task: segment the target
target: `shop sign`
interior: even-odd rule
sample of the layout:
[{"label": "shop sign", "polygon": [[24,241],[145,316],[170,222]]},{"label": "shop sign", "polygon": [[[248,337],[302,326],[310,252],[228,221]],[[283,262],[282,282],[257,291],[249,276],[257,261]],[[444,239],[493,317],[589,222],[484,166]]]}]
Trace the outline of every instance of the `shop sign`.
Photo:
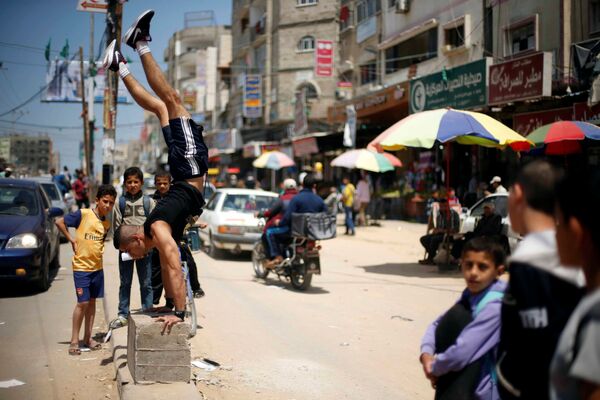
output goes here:
[{"label": "shop sign", "polygon": [[565,108],[561,108],[530,113],[516,114],[513,118],[513,127],[515,131],[522,135],[527,135],[536,129],[544,125],[563,120],[571,120],[573,117],[573,107],[567,107]]},{"label": "shop sign", "polygon": [[357,25],[356,38],[357,43],[361,43],[370,37],[376,34],[377,28],[377,19],[375,16],[371,16]]},{"label": "shop sign", "polygon": [[258,118],[262,117],[262,79],[261,75],[246,75],[245,80],[244,91],[243,116],[247,118]]},{"label": "shop sign", "polygon": [[318,77],[332,77],[334,68],[333,65],[334,62],[333,49],[334,48],[333,41],[329,40],[322,40],[320,39],[316,41],[315,62],[315,75]]},{"label": "shop sign", "polygon": [[581,103],[575,103],[573,106],[573,119],[579,121],[591,122],[596,124],[600,123],[600,104],[590,107],[588,105],[585,101]]},{"label": "shop sign", "polygon": [[404,105],[408,102],[408,90],[409,86],[408,82],[404,82],[373,93],[353,99],[337,105],[329,109],[329,118],[332,123],[339,122],[346,122],[346,110],[348,105],[353,105],[356,112],[356,117],[360,119],[370,115]]},{"label": "shop sign", "polygon": [[551,96],[552,70],[552,54],[549,52],[541,52],[533,55],[490,66],[489,73],[488,103],[491,105],[537,98]]},{"label": "shop sign", "polygon": [[491,57],[483,59],[454,68],[411,80],[410,85],[410,99],[409,106],[410,114],[426,110],[448,107],[459,109],[467,109],[485,106],[487,100],[486,91],[486,73],[488,66],[491,62]]},{"label": "shop sign", "polygon": [[309,137],[307,138],[300,139],[292,141],[293,152],[295,157],[300,157],[312,154],[318,153],[319,151],[317,141],[315,137]]},{"label": "shop sign", "polygon": [[259,150],[258,145],[257,143],[251,143],[244,145],[242,153],[244,158],[255,158],[259,156],[260,154]]}]

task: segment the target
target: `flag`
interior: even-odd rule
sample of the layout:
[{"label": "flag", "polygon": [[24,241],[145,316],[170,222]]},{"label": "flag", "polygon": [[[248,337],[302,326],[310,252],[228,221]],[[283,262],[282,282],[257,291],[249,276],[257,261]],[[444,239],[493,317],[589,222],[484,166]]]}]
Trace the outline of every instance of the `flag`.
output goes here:
[{"label": "flag", "polygon": [[63,58],[67,59],[69,55],[69,46],[68,39],[66,39],[66,42],[60,54]]},{"label": "flag", "polygon": [[51,44],[51,38],[50,38],[45,49],[45,57],[46,61],[48,61],[50,60]]}]

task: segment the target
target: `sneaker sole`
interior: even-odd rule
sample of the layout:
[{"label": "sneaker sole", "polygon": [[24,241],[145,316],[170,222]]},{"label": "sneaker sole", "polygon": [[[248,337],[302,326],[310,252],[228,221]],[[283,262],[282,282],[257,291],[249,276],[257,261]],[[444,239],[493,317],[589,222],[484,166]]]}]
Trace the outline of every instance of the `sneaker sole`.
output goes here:
[{"label": "sneaker sole", "polygon": [[135,44],[137,41],[135,40],[131,43],[129,43],[130,39],[134,39],[132,36],[134,36],[135,30],[135,29],[142,18],[144,18],[147,14],[151,13],[154,14],[154,10],[149,9],[144,12],[143,12],[129,28],[125,34],[123,40],[123,42],[131,47],[135,50],[136,49]]}]

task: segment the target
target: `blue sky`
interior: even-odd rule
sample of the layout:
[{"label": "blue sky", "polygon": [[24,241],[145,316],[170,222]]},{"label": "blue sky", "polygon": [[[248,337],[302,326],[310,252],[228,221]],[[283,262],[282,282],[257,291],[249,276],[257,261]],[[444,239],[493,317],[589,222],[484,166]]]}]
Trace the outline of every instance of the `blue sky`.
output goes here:
[{"label": "blue sky", "polygon": [[[45,85],[46,63],[43,50],[51,37],[52,58],[58,55],[68,38],[71,55],[82,45],[84,52],[84,60],[88,58],[90,46],[90,13],[76,11],[77,0],[40,1],[42,0],[2,1],[0,17],[0,60],[3,64],[0,74],[0,115],[25,101]],[[82,129],[48,129],[19,125],[21,123],[68,127],[82,126],[80,104],[41,103],[39,97],[11,114],[0,117],[0,134],[15,130],[32,134],[47,133],[53,139],[55,148],[60,152],[62,165],[67,165],[72,170],[79,166],[79,143],[83,137]],[[150,8],[156,11],[151,28],[152,41],[150,46],[161,66],[165,66],[162,57],[169,39],[175,32],[184,28],[184,16],[186,12],[214,10],[217,24],[231,24],[231,0],[219,1],[197,0],[130,0],[123,5],[123,33],[140,13]],[[122,142],[139,137],[140,127],[119,127],[119,125],[137,123],[143,121],[143,112],[136,104],[118,106],[116,142]],[[96,125],[100,127],[95,133],[95,169],[98,174],[101,167],[102,105],[95,105]],[[130,70],[147,87],[146,81],[136,53],[125,45],[123,49],[126,56],[131,59]],[[95,13],[94,53],[98,56],[99,46],[105,27],[105,14]]]}]

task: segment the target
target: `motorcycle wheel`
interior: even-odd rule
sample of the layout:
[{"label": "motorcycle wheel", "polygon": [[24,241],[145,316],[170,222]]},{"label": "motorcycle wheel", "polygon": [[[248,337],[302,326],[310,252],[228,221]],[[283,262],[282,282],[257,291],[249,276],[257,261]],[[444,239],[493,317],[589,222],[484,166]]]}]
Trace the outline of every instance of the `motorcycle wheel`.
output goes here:
[{"label": "motorcycle wheel", "polygon": [[264,249],[262,244],[259,240],[255,245],[252,252],[252,263],[255,274],[257,278],[265,279],[270,272],[263,266],[263,262],[265,259]]},{"label": "motorcycle wheel", "polygon": [[292,267],[291,271],[290,276],[291,283],[294,288],[298,290],[307,290],[310,286],[312,279],[312,273],[301,272],[298,267]]}]

